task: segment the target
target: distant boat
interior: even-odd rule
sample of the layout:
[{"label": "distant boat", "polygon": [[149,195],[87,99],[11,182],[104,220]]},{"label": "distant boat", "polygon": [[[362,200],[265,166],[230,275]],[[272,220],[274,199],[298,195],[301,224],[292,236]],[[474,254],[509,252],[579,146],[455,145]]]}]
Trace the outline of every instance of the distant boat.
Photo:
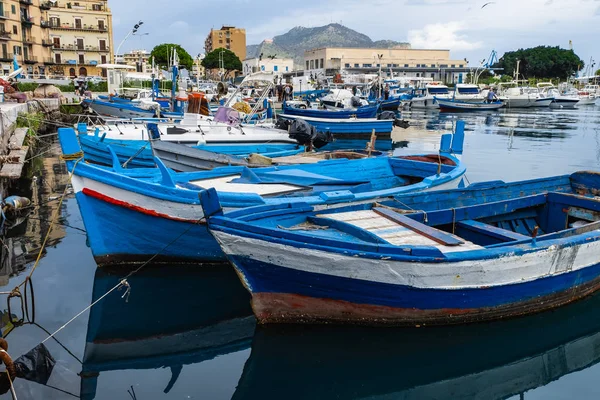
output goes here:
[{"label": "distant boat", "polygon": [[436,99],[451,99],[452,96],[449,91],[446,85],[430,83],[428,84],[422,89],[415,90],[415,93],[410,101],[410,107],[420,109],[424,108],[427,109],[436,109],[440,107]]},{"label": "distant boat", "polygon": [[285,114],[279,114],[279,118],[288,120],[301,119],[315,127],[318,132],[324,132],[342,136],[351,135],[370,135],[375,129],[375,133],[381,135],[388,135],[393,131],[394,119],[360,118],[344,118],[340,119],[326,118],[304,117]]},{"label": "distant boat", "polygon": [[282,112],[286,115],[295,115],[303,118],[308,117],[315,118],[342,119],[354,117],[361,119],[364,118],[374,118],[377,116],[378,106],[374,105],[363,106],[353,109],[339,109],[335,110],[327,109],[319,109],[309,108],[298,106],[292,106],[285,102],[282,105]]},{"label": "distant boat", "polygon": [[209,216],[209,228],[236,269],[251,294],[254,312],[260,323],[338,323],[415,326],[456,324],[519,316],[558,307],[584,297],[600,289],[600,200],[595,196],[600,190],[600,172],[578,172],[570,175],[510,183],[495,181],[472,185],[468,188],[428,193],[399,195],[391,199],[357,203],[332,209],[285,204],[255,207],[224,214],[213,189],[202,194],[205,215]]},{"label": "distant boat", "polygon": [[448,99],[441,99],[434,97],[439,106],[441,111],[485,111],[496,110],[503,107],[505,105],[501,101],[491,102],[493,103],[479,102],[467,102],[459,101]]},{"label": "distant boat", "polygon": [[[315,153],[303,160],[273,159],[273,165],[262,168],[249,168],[245,166],[228,166],[206,171],[174,173],[157,158],[157,168],[124,169],[116,154],[112,167],[105,167],[83,162],[67,161],[67,169],[73,173],[72,183],[87,233],[88,243],[98,264],[145,261],[155,254],[154,261],[208,262],[226,260],[224,255],[214,239],[208,232],[203,216],[199,193],[208,188],[217,188],[225,207],[234,209],[258,205],[272,205],[291,202],[298,204],[333,205],[408,192],[458,186],[466,170],[465,166],[456,155],[462,152],[463,130],[457,128],[457,133],[442,135],[441,152],[410,155],[369,157],[369,152]],[[78,155],[82,149],[72,128],[60,128],[59,138],[63,153],[67,155]]]},{"label": "distant boat", "polygon": [[561,94],[559,90],[550,82],[542,82],[537,84],[537,87],[540,91],[541,97],[551,98],[553,99],[550,104],[550,108],[575,108],[580,101],[579,97],[575,94]]}]

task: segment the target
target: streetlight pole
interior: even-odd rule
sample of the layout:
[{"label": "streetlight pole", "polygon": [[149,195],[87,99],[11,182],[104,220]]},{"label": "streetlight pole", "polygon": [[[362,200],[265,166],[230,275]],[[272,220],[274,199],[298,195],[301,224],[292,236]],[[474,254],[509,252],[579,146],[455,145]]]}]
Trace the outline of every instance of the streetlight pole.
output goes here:
[{"label": "streetlight pole", "polygon": [[119,54],[120,49],[129,37],[137,32],[141,25],[143,25],[143,21],[139,21],[138,23],[134,25],[134,27],[126,36],[121,42],[117,48],[115,55],[115,56]]},{"label": "streetlight pole", "polygon": [[220,69],[221,81],[225,80],[224,79],[224,61],[223,56],[224,50],[221,50],[219,54],[219,63]]}]

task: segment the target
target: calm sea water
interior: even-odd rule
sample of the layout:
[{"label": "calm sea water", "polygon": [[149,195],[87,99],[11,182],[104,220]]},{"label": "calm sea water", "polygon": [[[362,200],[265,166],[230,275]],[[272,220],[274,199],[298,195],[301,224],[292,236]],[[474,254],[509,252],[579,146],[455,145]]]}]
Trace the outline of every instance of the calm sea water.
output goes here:
[{"label": "calm sea water", "polygon": [[[554,311],[507,321],[447,328],[384,329],[282,326],[256,327],[248,304],[249,298],[231,268],[225,265],[206,268],[195,267],[149,268],[129,279],[131,291],[114,291],[55,336],[65,347],[50,339],[46,344],[57,363],[46,386],[19,379],[14,383],[19,399],[172,399],[353,399],[380,398],[423,399],[584,399],[600,397],[597,377],[600,373],[600,294]],[[408,129],[397,128],[393,135],[399,153],[420,150],[437,150],[441,133],[450,130],[458,117],[468,123],[464,159],[468,166],[468,180],[514,180],[568,173],[584,169],[600,170],[600,106],[585,106],[577,110],[549,111],[504,110],[498,113],[461,115],[405,111],[401,116],[412,124]],[[53,332],[117,284],[125,271],[97,270],[88,247],[76,201],[70,196],[61,208],[61,224],[50,237],[49,246],[34,275],[36,324],[17,328],[7,337],[13,359],[29,351],[48,336],[40,327]],[[30,190],[25,182],[21,187],[45,206],[28,221],[13,230],[10,247],[34,254],[57,206],[55,199],[63,190],[68,179],[56,154],[39,163],[40,177]],[[31,258],[15,254],[26,265],[14,268],[16,275],[2,277],[2,292],[19,284],[31,268]],[[6,322],[5,296],[1,297],[0,306]]]}]

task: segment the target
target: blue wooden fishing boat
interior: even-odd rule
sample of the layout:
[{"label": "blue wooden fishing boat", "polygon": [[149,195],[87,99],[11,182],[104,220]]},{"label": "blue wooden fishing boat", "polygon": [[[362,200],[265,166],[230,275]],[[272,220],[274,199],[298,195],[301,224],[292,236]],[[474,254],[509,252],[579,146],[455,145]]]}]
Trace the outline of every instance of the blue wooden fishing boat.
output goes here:
[{"label": "blue wooden fishing boat", "polygon": [[[111,166],[113,162],[112,153],[108,150],[109,146],[122,164],[126,164],[126,168],[151,168],[156,166],[154,159],[155,152],[162,149],[161,145],[168,145],[170,142],[154,141],[109,139],[99,135],[83,134],[79,133],[79,141],[86,161]],[[242,162],[244,158],[251,154],[260,154],[266,157],[283,157],[298,154],[305,151],[305,147],[292,143],[281,143],[277,144],[261,143],[254,143],[208,144],[204,143],[191,148],[203,151],[199,155],[206,160],[210,160],[213,167],[219,165],[230,165],[236,161]],[[155,154],[161,157],[162,154]],[[224,157],[226,155],[232,157]]]},{"label": "blue wooden fishing boat", "polygon": [[158,117],[177,118],[183,118],[183,111],[166,111],[159,107],[159,103],[156,103],[156,107],[144,107],[137,103],[133,102],[118,102],[99,99],[86,99],[81,103],[85,106],[90,108],[99,115],[126,119],[139,118],[154,118]]},{"label": "blue wooden fishing boat", "polygon": [[282,105],[282,112],[286,115],[294,115],[302,118],[309,117],[313,118],[336,119],[343,119],[352,117],[361,119],[364,118],[375,118],[377,115],[378,105],[372,105],[359,107],[355,109],[340,109],[336,110],[324,109],[316,109],[289,105],[285,101]]},{"label": "blue wooden fishing boat", "polygon": [[391,97],[387,99],[382,98],[372,103],[379,105],[378,106],[381,111],[398,111],[398,109],[402,101],[403,100],[401,96],[394,96],[396,97]]},{"label": "blue wooden fishing boat", "polygon": [[215,188],[219,191],[223,205],[229,209],[268,204],[273,205],[290,202],[322,206],[353,201],[360,201],[407,192],[458,186],[465,171],[465,166],[455,154],[461,154],[464,133],[458,129],[455,135],[443,135],[442,153],[373,157],[355,153],[311,153],[306,156],[298,154],[297,159],[273,160],[275,165],[262,168],[250,168],[243,166],[220,167],[212,170],[189,173],[176,173],[168,169],[159,159],[155,159],[158,168],[122,169],[122,163],[113,151],[113,167],[105,167],[74,160],[81,156],[81,149],[74,130],[70,128],[60,128],[59,135],[62,150],[68,160],[67,167],[72,173],[72,183],[87,233],[89,244],[98,263],[146,261],[150,256],[155,256],[154,261],[179,261],[190,262],[224,260],[224,255],[215,240],[208,232],[203,216],[199,193],[207,188]]},{"label": "blue wooden fishing boat", "polygon": [[371,134],[374,130],[377,135],[389,135],[393,131],[394,119],[359,118],[334,119],[330,118],[301,117],[297,115],[279,114],[279,118],[287,120],[301,119],[313,126],[319,132],[329,133],[342,136],[349,135],[366,135]]},{"label": "blue wooden fishing boat", "polygon": [[500,101],[490,103],[482,102],[473,102],[461,101],[450,99],[446,99],[434,97],[434,101],[438,104],[441,111],[452,111],[456,112],[463,111],[491,111],[496,110],[503,107],[504,103]]},{"label": "blue wooden fishing boat", "polygon": [[413,325],[455,324],[518,316],[560,306],[591,294],[600,288],[600,199],[593,197],[600,193],[600,172],[578,172],[569,175],[506,184],[498,181],[472,185],[466,189],[418,194],[399,195],[392,198],[328,209],[296,203],[260,206],[223,214],[214,189],[202,193],[202,203],[209,220],[210,229],[252,295],[255,315],[261,323],[290,322]]}]

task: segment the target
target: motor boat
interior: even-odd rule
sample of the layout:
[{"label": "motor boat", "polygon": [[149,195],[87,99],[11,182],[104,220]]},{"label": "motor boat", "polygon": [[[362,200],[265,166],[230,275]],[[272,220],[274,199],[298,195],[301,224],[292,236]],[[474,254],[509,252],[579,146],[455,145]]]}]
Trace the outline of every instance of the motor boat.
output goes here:
[{"label": "motor boat", "polygon": [[410,104],[411,108],[428,109],[435,109],[439,108],[436,98],[447,99],[451,99],[452,97],[446,85],[440,84],[431,83],[426,85],[424,89],[420,89],[421,93],[417,94],[410,100]]},{"label": "motor boat", "polygon": [[537,87],[540,91],[540,94],[547,98],[554,98],[550,104],[550,108],[574,108],[579,103],[580,99],[577,94],[565,93],[561,93],[553,84],[549,82],[539,83],[538,82]]}]

